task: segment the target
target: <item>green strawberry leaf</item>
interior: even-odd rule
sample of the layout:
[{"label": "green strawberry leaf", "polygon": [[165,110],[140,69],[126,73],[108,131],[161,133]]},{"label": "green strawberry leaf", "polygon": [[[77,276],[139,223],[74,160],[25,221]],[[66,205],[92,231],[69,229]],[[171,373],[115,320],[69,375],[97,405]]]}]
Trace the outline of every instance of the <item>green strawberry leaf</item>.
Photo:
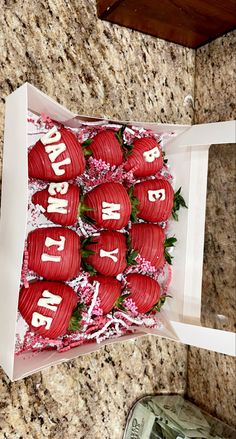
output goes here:
[{"label": "green strawberry leaf", "polygon": [[171,298],[173,297],[169,295],[165,295],[161,297],[160,298],[156,305],[153,305],[155,306],[151,309],[150,313],[151,312],[155,311],[160,312],[160,311],[162,307],[165,303],[166,302],[166,298]]},{"label": "green strawberry leaf", "polygon": [[136,260],[135,260],[138,255],[138,251],[135,251],[132,247],[131,242],[131,238],[129,234],[127,234],[126,237],[126,247],[127,245],[126,259],[128,266],[132,265],[136,265],[137,264]]},{"label": "green strawberry leaf", "polygon": [[132,210],[131,213],[131,221],[133,222],[137,221],[137,216],[139,212],[138,208],[139,202],[138,198],[136,198],[133,194],[134,188],[132,185],[128,191],[128,193],[131,203]]},{"label": "green strawberry leaf", "polygon": [[177,241],[178,240],[174,237],[168,237],[170,238],[166,238],[164,244],[164,248],[166,248],[173,247],[174,245]]},{"label": "green strawberry leaf", "polygon": [[83,259],[82,261],[82,265],[85,271],[89,272],[90,275],[96,275],[97,273],[97,271],[89,264]]},{"label": "green strawberry leaf", "polygon": [[180,206],[181,207],[187,208],[187,206],[183,197],[181,194],[181,186],[176,192],[174,195],[174,201],[172,211],[172,216],[174,219],[174,220],[178,221],[178,213],[176,213],[180,210]]},{"label": "green strawberry leaf", "polygon": [[115,135],[116,135],[116,137],[118,140],[121,146],[122,146],[124,141],[123,139],[123,135],[124,131],[126,128],[125,124],[124,126],[123,126],[118,130],[120,131],[117,131]]},{"label": "green strawberry leaf", "polygon": [[70,331],[76,331],[81,329],[81,324],[80,322],[82,318],[82,311],[85,307],[85,305],[81,303],[78,303],[75,309],[72,314],[69,324],[68,329]]},{"label": "green strawberry leaf", "polygon": [[82,148],[86,148],[88,146],[92,143],[93,139],[89,139],[89,137],[87,140],[82,143]]}]

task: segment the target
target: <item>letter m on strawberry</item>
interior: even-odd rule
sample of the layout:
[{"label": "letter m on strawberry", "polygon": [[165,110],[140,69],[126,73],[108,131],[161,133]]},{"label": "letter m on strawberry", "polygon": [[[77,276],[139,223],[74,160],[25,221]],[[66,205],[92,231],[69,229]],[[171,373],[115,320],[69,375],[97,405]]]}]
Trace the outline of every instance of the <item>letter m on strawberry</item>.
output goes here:
[{"label": "letter m on strawberry", "polygon": [[116,204],[103,201],[102,204],[102,219],[105,220],[113,219],[115,220],[120,219],[120,204]]}]

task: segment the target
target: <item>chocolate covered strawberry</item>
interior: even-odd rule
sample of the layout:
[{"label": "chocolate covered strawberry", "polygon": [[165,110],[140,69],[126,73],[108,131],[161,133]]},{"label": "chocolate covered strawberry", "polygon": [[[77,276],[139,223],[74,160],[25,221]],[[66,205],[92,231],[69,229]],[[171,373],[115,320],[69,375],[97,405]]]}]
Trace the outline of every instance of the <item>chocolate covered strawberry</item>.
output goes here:
[{"label": "chocolate covered strawberry", "polygon": [[121,229],[127,225],[131,214],[131,203],[128,195],[124,187],[119,183],[108,182],[101,184],[89,192],[84,197],[84,204],[88,210],[85,215],[96,224],[95,225],[99,228],[103,228],[111,230],[117,230]]},{"label": "chocolate covered strawberry", "polygon": [[87,239],[83,243],[83,248],[82,257],[84,257],[83,261],[85,268],[90,271],[91,267],[96,271],[106,276],[115,276],[124,271],[127,265],[126,254],[127,249],[126,244],[126,236],[120,232],[112,231],[102,231],[98,234],[96,234]]},{"label": "chocolate covered strawberry", "polygon": [[167,221],[172,214],[174,219],[178,220],[177,212],[181,206],[187,207],[181,193],[180,195],[181,187],[175,194],[171,185],[166,179],[155,179],[151,180],[147,180],[136,184],[128,191],[131,199],[133,208],[132,213],[132,219],[136,220],[137,217],[149,222],[158,222]]},{"label": "chocolate covered strawberry", "polygon": [[27,241],[28,259],[28,268],[48,280],[59,280],[64,281],[69,280],[79,275],[81,258],[80,253],[80,237],[73,231],[69,229],[61,227],[48,227],[46,228],[39,228],[29,233]]},{"label": "chocolate covered strawberry", "polygon": [[133,144],[132,150],[129,155],[124,167],[125,170],[128,171],[132,170],[135,177],[144,177],[153,175],[157,173],[163,166],[163,156],[161,151],[160,146],[155,138],[151,137],[147,137],[145,138],[136,139]]},{"label": "chocolate covered strawberry", "polygon": [[140,256],[151,263],[151,265],[157,268],[162,268],[166,261],[170,264],[172,263],[171,261],[172,257],[168,252],[168,248],[173,246],[177,240],[173,237],[169,238],[166,238],[164,230],[157,224],[137,223],[138,224],[133,224],[130,230],[130,245],[133,250],[137,251]]},{"label": "chocolate covered strawberry", "polygon": [[91,139],[88,139],[83,145],[85,155],[92,155],[95,159],[99,160],[100,159],[105,162],[112,166],[116,166],[120,165],[123,161],[123,153],[120,141],[119,140],[119,134],[113,131],[108,129],[100,132]]},{"label": "chocolate covered strawberry", "polygon": [[68,330],[75,330],[80,328],[75,326],[75,317],[71,318],[73,313],[75,316],[78,299],[76,294],[72,288],[60,282],[37,281],[30,284],[28,288],[22,288],[20,292],[19,301],[19,310],[22,316],[30,327],[30,330],[45,337],[52,338],[56,338],[67,333]]},{"label": "chocolate covered strawberry", "polygon": [[152,310],[159,303],[160,295],[160,287],[157,281],[147,276],[138,274],[129,274],[126,278],[127,284],[126,289],[129,294],[128,298],[132,299],[136,306],[138,312],[144,314]]},{"label": "chocolate covered strawberry", "polygon": [[82,174],[85,169],[85,160],[81,146],[73,132],[63,127],[59,129],[55,126],[50,130],[33,146],[28,155],[28,163],[29,177],[32,177],[47,181],[63,181],[72,179]]},{"label": "chocolate covered strawberry", "polygon": [[120,297],[121,293],[121,284],[118,280],[113,277],[100,275],[96,275],[91,277],[90,280],[91,283],[95,281],[99,282],[98,298],[100,299],[99,308],[102,309],[104,315],[110,312],[113,308],[118,298]]},{"label": "chocolate covered strawberry", "polygon": [[78,215],[78,211],[80,199],[80,189],[77,185],[68,184],[68,182],[57,182],[55,183],[50,183],[47,189],[42,190],[35,193],[32,198],[32,202],[41,206],[44,214],[49,220],[55,223],[64,226],[74,225],[77,221]]}]

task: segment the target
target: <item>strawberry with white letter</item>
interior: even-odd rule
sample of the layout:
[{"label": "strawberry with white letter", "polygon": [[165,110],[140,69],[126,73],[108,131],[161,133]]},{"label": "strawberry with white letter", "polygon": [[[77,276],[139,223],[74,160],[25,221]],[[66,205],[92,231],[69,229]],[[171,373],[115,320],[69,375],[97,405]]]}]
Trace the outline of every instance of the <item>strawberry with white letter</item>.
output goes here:
[{"label": "strawberry with white letter", "polygon": [[40,228],[30,232],[27,239],[28,261],[28,268],[48,280],[57,280],[64,281],[72,279],[78,275],[80,271],[80,264],[81,260],[80,251],[80,238],[77,233],[69,229],[61,227],[48,227],[46,228]]},{"label": "strawberry with white letter", "polygon": [[[30,327],[30,330],[45,337],[52,338],[56,338],[65,334],[69,331],[79,329],[79,320],[80,320],[78,303],[78,297],[72,288],[62,283],[56,282],[41,281],[31,282],[28,288],[22,288],[20,292],[19,301],[19,310],[22,316]],[[77,325],[75,324],[77,316]]]},{"label": "strawberry with white letter", "polygon": [[133,144],[131,153],[130,153],[126,162],[124,168],[127,172],[133,169],[133,175],[137,177],[145,177],[149,176],[154,175],[163,167],[163,157],[162,152],[160,146],[155,138],[151,137],[136,139]]},{"label": "strawberry with white letter", "polygon": [[83,262],[85,269],[91,272],[95,271],[106,276],[115,276],[124,271],[127,265],[126,254],[127,250],[126,241],[126,236],[120,232],[114,231],[101,231],[100,233],[92,235],[91,237],[85,239],[82,244],[83,248],[82,254]]},{"label": "strawberry with white letter", "polygon": [[28,155],[28,161],[29,177],[37,178],[46,181],[64,181],[72,179],[82,174],[85,169],[85,161],[81,145],[72,131],[63,127],[59,129],[55,126],[44,135],[34,146],[30,151]]},{"label": "strawberry with white letter", "polygon": [[147,180],[136,184],[128,191],[133,205],[135,208],[133,211],[133,221],[137,217],[149,222],[158,222],[167,221],[172,214],[174,219],[178,220],[177,212],[181,206],[187,207],[183,198],[180,193],[181,187],[174,195],[174,191],[170,183],[164,179],[155,179],[151,180]]}]

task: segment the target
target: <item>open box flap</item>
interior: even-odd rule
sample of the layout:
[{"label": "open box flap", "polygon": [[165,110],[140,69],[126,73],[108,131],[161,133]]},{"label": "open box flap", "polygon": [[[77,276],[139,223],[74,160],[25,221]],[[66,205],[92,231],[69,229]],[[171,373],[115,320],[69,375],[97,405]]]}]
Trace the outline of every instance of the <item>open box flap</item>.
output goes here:
[{"label": "open box flap", "polygon": [[170,323],[169,319],[164,310],[161,310],[160,315],[160,319],[161,325],[160,329],[155,329],[133,326],[128,328],[134,332],[131,334],[124,335],[118,338],[111,338],[104,341],[99,344],[93,343],[85,344],[62,353],[55,351],[45,351],[37,353],[30,352],[25,354],[15,355],[14,366],[14,372],[11,378],[13,380],[17,380],[32,374],[44,368],[58,364],[95,351],[99,350],[103,346],[115,343],[122,342],[150,334],[167,338],[172,340],[179,341],[175,331]]},{"label": "open box flap", "polygon": [[[0,336],[1,353],[0,360],[1,364],[10,377],[15,379],[41,369],[49,365],[48,361],[55,363],[98,349],[104,344],[92,346],[91,344],[76,348],[68,354],[67,359],[64,354],[53,361],[52,357],[55,353],[42,352],[36,355],[37,365],[30,358],[30,364],[19,357],[16,360],[16,368],[14,372],[14,355],[18,297],[23,253],[26,234],[28,181],[27,158],[27,109],[39,114],[43,112],[53,119],[78,125],[84,122],[96,123],[105,120],[75,115],[29,84],[25,84],[7,98],[6,105],[2,206],[2,213],[0,229],[0,264],[1,270],[0,285],[1,303]],[[201,328],[198,324],[200,320],[201,292],[201,275],[204,237],[205,195],[207,179],[207,169],[208,147],[209,143],[227,143],[235,141],[235,121],[218,123],[215,135],[209,133],[213,124],[208,124],[207,133],[204,125],[192,126],[129,122],[127,123],[149,128],[159,133],[165,132],[170,133],[175,132],[175,137],[167,136],[166,147],[170,159],[171,171],[173,166],[173,174],[178,176],[176,183],[179,187],[183,183],[184,195],[189,206],[188,211],[181,213],[180,222],[175,225],[175,233],[179,235],[179,244],[176,248],[176,255],[180,255],[174,266],[172,287],[174,300],[167,307],[166,335],[148,329],[147,333],[153,333],[202,347],[202,338],[210,328]],[[201,229],[201,241],[199,246],[195,241],[198,253],[198,267],[195,272],[194,258],[189,256],[194,250],[188,238],[192,228]],[[187,320],[195,324],[196,332],[189,339],[184,331],[188,331],[188,326],[194,326],[183,322]],[[201,190],[196,193],[197,169],[202,166]],[[196,219],[196,200],[203,202],[200,217]],[[222,342],[219,347],[216,340],[213,345],[215,350],[222,350]],[[122,337],[115,341],[121,341],[141,334]],[[109,123],[122,123],[119,121],[109,120]],[[114,343],[113,339],[103,343],[105,344]],[[232,332],[228,337],[232,345]],[[195,148],[196,144],[204,145],[199,148]],[[186,170],[186,159],[190,165]],[[195,274],[197,283],[191,278]],[[172,328],[169,319],[174,323]],[[192,201],[192,195],[197,199]],[[221,128],[226,134],[222,135]],[[195,174],[195,184],[193,178]]]}]

